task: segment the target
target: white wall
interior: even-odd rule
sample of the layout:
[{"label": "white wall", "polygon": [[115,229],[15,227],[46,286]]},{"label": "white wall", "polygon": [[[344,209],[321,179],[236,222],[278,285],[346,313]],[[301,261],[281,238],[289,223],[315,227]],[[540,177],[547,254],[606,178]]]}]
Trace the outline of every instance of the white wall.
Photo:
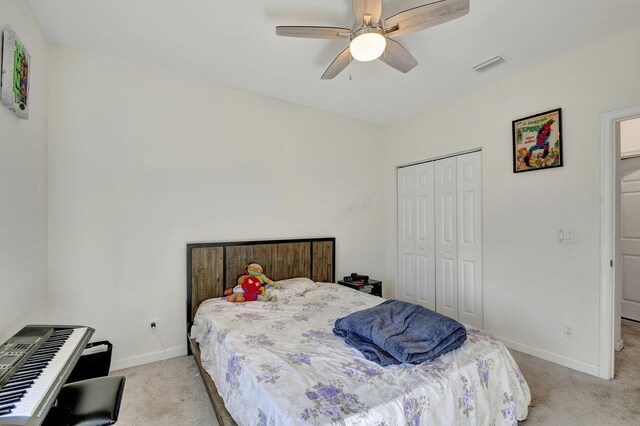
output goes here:
[{"label": "white wall", "polygon": [[636,156],[640,155],[640,118],[635,118],[635,119],[624,121],[620,123],[620,136],[621,154],[623,158],[625,157]]},{"label": "white wall", "polygon": [[[378,276],[384,272],[383,216],[380,127],[222,86],[201,82],[118,59],[51,45],[49,188],[49,274],[51,321],[87,324],[96,328],[96,339],[108,339],[114,343],[114,368],[146,362],[163,356],[157,352],[166,347],[168,356],[186,352],[186,242],[320,236],[337,236],[337,276],[356,271]],[[159,333],[147,334],[147,321],[158,318]]]},{"label": "white wall", "polygon": [[[396,281],[396,165],[478,147],[482,147],[483,167],[484,299],[484,328],[506,340],[511,347],[593,374],[597,374],[599,314],[599,168],[598,151],[600,113],[640,103],[640,54],[640,31],[636,30],[465,96],[388,128],[386,132],[383,173],[386,204],[386,272],[383,280],[388,284]],[[564,167],[518,174],[512,172],[511,120],[555,108],[563,107]],[[573,231],[574,244],[559,244],[556,238],[558,229]],[[574,327],[574,339],[563,337],[564,323]]]},{"label": "white wall", "polygon": [[30,79],[30,120],[20,120],[7,108],[0,104],[0,344],[26,324],[42,322],[46,319],[47,266],[47,101],[48,95],[47,62],[48,48],[46,40],[27,2],[19,0],[0,0],[0,30],[6,27],[15,31],[30,53],[32,62]]}]

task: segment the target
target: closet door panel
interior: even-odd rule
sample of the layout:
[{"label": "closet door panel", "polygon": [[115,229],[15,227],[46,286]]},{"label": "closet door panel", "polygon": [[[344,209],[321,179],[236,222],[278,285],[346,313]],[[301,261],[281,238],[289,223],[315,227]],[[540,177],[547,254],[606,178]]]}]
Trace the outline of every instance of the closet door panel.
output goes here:
[{"label": "closet door panel", "polygon": [[412,282],[414,281],[413,275],[414,265],[414,261],[415,255],[403,253],[401,257],[399,266],[400,270],[399,279],[399,290],[398,299],[413,303],[414,298]]},{"label": "closet door panel", "polygon": [[464,323],[478,327],[483,327],[482,288],[481,176],[481,153],[477,152],[398,169],[398,288],[397,297],[401,300],[420,304]]},{"label": "closet door panel", "polygon": [[482,296],[482,239],[481,230],[482,226],[481,205],[481,152],[476,152],[456,157],[457,183],[457,237],[458,307],[458,321],[477,327],[482,327],[483,323]]},{"label": "closet door panel", "polygon": [[435,253],[434,200],[434,164],[432,162],[415,165],[415,178],[416,185],[415,189],[416,219],[415,264],[415,275],[416,303],[432,310],[436,310],[435,297],[436,293],[435,282]]},{"label": "closet door panel", "polygon": [[442,258],[440,263],[441,269],[441,280],[442,286],[438,294],[440,297],[438,300],[440,303],[437,311],[457,319],[455,312],[457,310],[456,289],[456,285],[455,281],[456,271],[455,261],[450,258]]},{"label": "closet door panel", "polygon": [[434,165],[435,181],[435,232],[436,280],[436,311],[455,319],[458,319],[458,301],[457,236],[457,212],[456,181],[457,177],[456,168],[456,157],[436,161]]},{"label": "closet door panel", "polygon": [[415,255],[416,228],[415,223],[415,167],[406,167],[398,169],[397,181],[398,185],[398,283],[397,296],[399,300],[410,302],[414,302],[416,296],[414,274],[416,266]]}]

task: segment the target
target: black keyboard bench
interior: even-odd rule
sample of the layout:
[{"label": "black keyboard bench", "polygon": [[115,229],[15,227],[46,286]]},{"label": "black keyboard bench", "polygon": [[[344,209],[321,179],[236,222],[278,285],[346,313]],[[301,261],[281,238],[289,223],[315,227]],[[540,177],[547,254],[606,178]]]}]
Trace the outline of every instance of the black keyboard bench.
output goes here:
[{"label": "black keyboard bench", "polygon": [[43,425],[48,426],[96,426],[111,425],[117,422],[126,377],[120,376],[112,376],[85,380],[67,384],[62,387],[57,399],[56,404],[49,412]]}]

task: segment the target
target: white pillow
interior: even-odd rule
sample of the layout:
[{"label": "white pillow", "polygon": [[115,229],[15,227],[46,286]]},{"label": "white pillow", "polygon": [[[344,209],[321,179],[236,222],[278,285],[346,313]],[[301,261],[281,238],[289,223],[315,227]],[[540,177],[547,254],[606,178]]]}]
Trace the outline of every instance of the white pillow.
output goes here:
[{"label": "white pillow", "polygon": [[276,283],[281,285],[283,292],[295,294],[299,294],[311,290],[318,288],[317,284],[310,279],[303,277],[294,278],[277,281]]}]

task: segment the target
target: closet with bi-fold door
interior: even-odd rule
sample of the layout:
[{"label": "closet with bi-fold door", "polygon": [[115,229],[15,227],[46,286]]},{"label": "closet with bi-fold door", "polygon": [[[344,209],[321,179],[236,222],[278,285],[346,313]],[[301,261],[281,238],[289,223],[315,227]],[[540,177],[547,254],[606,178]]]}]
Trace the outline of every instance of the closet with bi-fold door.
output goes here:
[{"label": "closet with bi-fold door", "polygon": [[482,286],[481,155],[479,151],[398,168],[397,174],[398,196],[398,283],[397,296],[401,300],[418,304],[469,325],[482,328],[483,323]]}]

